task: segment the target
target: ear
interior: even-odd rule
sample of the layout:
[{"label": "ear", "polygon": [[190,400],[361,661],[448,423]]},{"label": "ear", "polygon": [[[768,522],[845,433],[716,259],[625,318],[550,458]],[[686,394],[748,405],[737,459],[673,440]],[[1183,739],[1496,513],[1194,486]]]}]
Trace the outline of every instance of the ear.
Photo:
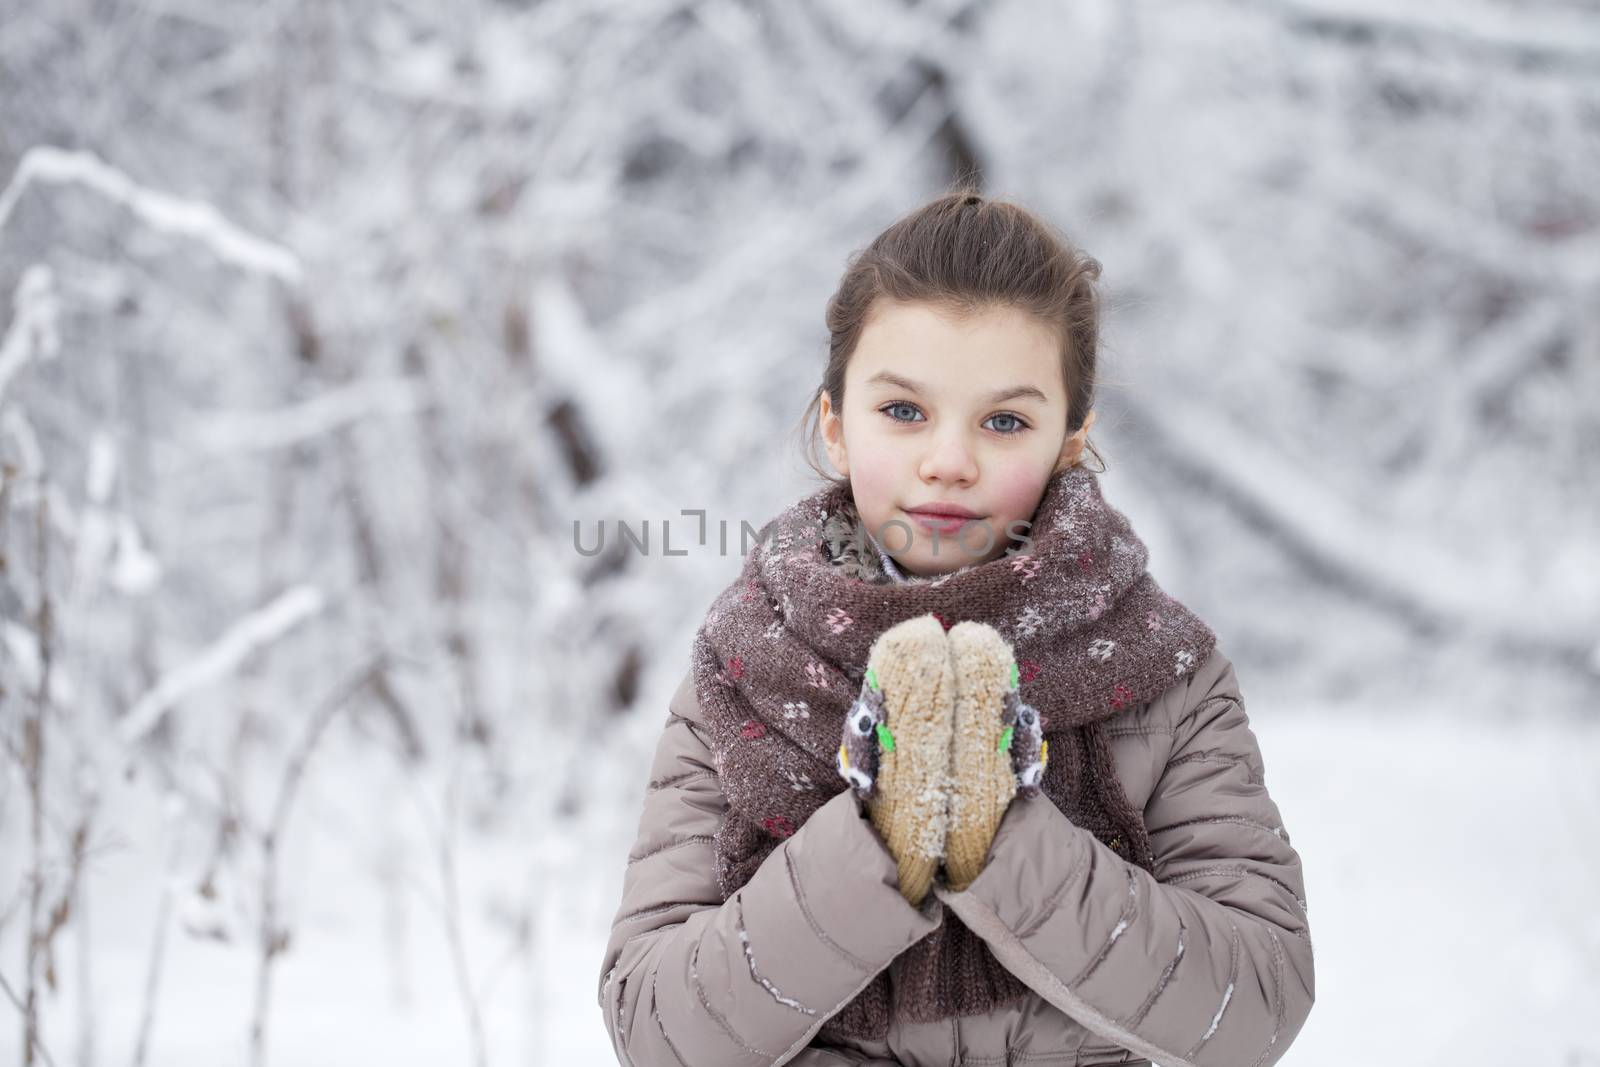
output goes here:
[{"label": "ear", "polygon": [[1092,409],[1086,416],[1082,426],[1075,432],[1065,437],[1054,471],[1058,473],[1077,464],[1081,458],[1087,443],[1087,434],[1097,415]]},{"label": "ear", "polygon": [[844,440],[842,414],[835,409],[827,391],[823,390],[820,395],[819,416],[820,427],[829,460],[841,476],[848,477],[849,473],[847,451]]}]

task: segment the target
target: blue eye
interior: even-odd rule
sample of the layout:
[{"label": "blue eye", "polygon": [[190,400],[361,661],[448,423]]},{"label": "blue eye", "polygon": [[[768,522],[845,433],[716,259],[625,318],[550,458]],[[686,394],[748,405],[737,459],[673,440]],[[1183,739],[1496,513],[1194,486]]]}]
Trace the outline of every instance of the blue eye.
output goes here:
[{"label": "blue eye", "polygon": [[999,413],[991,417],[991,420],[998,419],[1006,419],[1010,420],[1015,424],[1014,428],[1009,430],[997,429],[997,432],[1007,435],[1018,433],[1027,428],[1025,423],[1015,415],[1008,413]]},{"label": "blue eye", "polygon": [[896,402],[879,409],[879,410],[894,421],[903,422],[919,421],[918,420],[907,418],[902,419],[895,416],[892,412],[897,409],[908,409],[914,412],[917,411],[914,405],[906,402]]}]

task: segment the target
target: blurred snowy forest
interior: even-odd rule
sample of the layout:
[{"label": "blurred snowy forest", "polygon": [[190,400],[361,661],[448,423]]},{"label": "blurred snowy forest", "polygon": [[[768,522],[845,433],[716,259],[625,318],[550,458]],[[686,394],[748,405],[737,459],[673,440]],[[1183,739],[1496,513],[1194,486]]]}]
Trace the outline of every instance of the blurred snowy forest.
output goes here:
[{"label": "blurred snowy forest", "polygon": [[[852,248],[961,175],[1041,211],[1102,262],[1109,313],[1096,425],[1107,495],[1149,543],[1156,578],[1211,621],[1240,671],[1278,801],[1306,861],[1322,996],[1287,1064],[1335,1064],[1379,1055],[1445,1065],[1523,1058],[1600,1065],[1600,923],[1595,896],[1600,793],[1600,3],[1595,0],[916,2],[909,0],[350,1],[0,0],[0,993],[0,1062],[69,1064],[604,1063],[612,1061],[595,1000],[601,953],[656,738],[701,615],[741,561],[695,542],[693,508],[738,534],[813,487],[792,432],[824,366],[823,308]],[[573,533],[620,521],[652,528],[651,549],[579,554]],[[1504,753],[1524,761],[1514,782],[1489,781]],[[1490,853],[1519,879],[1489,885]]]}]

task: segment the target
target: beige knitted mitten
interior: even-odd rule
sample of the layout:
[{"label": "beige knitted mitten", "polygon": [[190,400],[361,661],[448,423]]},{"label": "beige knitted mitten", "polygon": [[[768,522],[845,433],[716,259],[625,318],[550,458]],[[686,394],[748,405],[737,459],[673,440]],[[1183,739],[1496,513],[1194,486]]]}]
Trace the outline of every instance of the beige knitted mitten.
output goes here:
[{"label": "beige knitted mitten", "polygon": [[946,804],[955,682],[944,626],[930,614],[904,621],[880,634],[871,648],[861,693],[846,718],[837,768],[863,798],[871,820],[897,862],[901,893],[914,907],[920,904],[930,887],[943,854],[947,831]]},{"label": "beige knitted mitten", "polygon": [[952,744],[948,834],[944,863],[950,889],[964,891],[985,866],[993,836],[1012,798],[1021,790],[1037,792],[1048,753],[1037,711],[1020,699],[1018,667],[1011,646],[992,626],[965,620],[952,627],[947,636],[955,674],[955,720]]}]

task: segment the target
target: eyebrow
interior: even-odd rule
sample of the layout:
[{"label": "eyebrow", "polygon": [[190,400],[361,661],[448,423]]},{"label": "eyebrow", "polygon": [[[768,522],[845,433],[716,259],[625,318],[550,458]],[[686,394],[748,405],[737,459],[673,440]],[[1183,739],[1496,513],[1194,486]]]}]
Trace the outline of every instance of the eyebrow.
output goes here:
[{"label": "eyebrow", "polygon": [[[1030,384],[1000,389],[992,393],[986,398],[989,403],[998,403],[1017,398],[1031,398],[1047,403],[1049,398],[1039,389]],[[881,371],[867,380],[866,384],[883,383],[915,393],[922,393],[924,389],[915,382],[889,371]]]}]

